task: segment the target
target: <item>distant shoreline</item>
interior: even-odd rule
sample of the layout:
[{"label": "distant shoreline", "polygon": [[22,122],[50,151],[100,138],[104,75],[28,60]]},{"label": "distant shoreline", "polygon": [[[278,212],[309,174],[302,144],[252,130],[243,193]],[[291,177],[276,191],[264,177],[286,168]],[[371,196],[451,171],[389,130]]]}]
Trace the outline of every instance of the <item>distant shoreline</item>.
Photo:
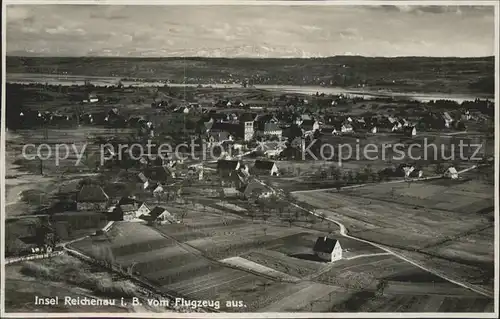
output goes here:
[{"label": "distant shoreline", "polygon": [[[285,85],[257,84],[246,88],[249,89],[259,89],[271,91],[280,91],[286,93],[290,93],[310,95],[315,93],[334,94],[345,94],[367,98],[391,98],[414,100],[422,102],[427,102],[431,100],[452,100],[460,103],[467,100],[482,99],[492,99],[495,97],[487,94],[469,94],[447,93],[425,92],[409,92],[394,90],[377,90],[371,87],[366,88],[325,86],[309,85]],[[221,89],[232,89],[243,88],[241,84],[237,83],[201,83],[197,84],[191,83],[168,83],[164,81],[144,79],[137,79],[121,80],[125,77],[87,76],[83,75],[48,74],[39,73],[6,73],[6,83],[14,83],[27,85],[32,84],[43,84],[68,86],[75,85],[84,85],[86,80],[90,80],[92,85],[99,87],[114,85],[120,80],[124,86],[145,87],[166,86],[173,87],[199,87]]]}]

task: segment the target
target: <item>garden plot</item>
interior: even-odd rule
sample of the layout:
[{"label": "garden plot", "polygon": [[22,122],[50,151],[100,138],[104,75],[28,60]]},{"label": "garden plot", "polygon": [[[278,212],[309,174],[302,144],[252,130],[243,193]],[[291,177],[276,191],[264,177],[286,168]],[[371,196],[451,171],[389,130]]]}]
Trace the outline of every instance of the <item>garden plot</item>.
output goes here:
[{"label": "garden plot", "polygon": [[317,299],[321,299],[326,296],[334,292],[345,292],[345,290],[341,288],[317,283],[314,283],[304,288],[299,291],[288,296],[278,301],[261,310],[264,312],[291,312],[296,311],[303,310]]},{"label": "garden plot", "polygon": [[244,269],[248,269],[255,272],[261,273],[265,275],[273,277],[279,280],[292,281],[298,281],[299,279],[268,267],[262,265],[251,261],[241,257],[229,257],[220,261],[226,264],[239,267]]},{"label": "garden plot", "polygon": [[257,251],[253,251],[242,256],[243,258],[280,272],[294,277],[301,278],[318,272],[325,264],[321,262],[313,261],[305,259],[291,257],[275,251],[261,249]]}]

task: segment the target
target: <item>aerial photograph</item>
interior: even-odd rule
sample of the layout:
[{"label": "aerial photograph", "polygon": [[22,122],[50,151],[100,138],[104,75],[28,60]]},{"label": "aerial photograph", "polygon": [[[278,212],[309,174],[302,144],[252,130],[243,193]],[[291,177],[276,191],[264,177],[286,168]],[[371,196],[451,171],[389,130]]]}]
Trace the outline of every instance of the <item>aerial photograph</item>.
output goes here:
[{"label": "aerial photograph", "polygon": [[301,314],[342,313],[414,314],[457,313],[495,317],[498,294],[495,289],[495,238],[498,209],[495,205],[495,134],[496,18],[499,2],[447,4],[425,1],[425,5],[311,4],[302,1],[250,4],[200,4],[122,5],[58,4],[4,4],[5,67],[4,150],[5,190],[2,238],[4,254],[2,314],[30,315],[131,313],[170,317],[180,313],[230,314],[285,313]]}]

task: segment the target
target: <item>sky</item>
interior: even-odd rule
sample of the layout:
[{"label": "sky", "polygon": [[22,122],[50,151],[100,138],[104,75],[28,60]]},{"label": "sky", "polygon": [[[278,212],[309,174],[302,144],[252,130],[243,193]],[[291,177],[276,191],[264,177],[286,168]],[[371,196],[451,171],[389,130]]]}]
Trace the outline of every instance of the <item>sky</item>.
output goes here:
[{"label": "sky", "polygon": [[30,56],[103,56],[142,57],[194,56],[215,57],[320,57],[339,55],[386,56],[446,56],[469,57],[494,55],[494,8],[490,6],[253,6],[106,6],[76,5],[8,5],[6,11],[7,21],[7,55]]}]

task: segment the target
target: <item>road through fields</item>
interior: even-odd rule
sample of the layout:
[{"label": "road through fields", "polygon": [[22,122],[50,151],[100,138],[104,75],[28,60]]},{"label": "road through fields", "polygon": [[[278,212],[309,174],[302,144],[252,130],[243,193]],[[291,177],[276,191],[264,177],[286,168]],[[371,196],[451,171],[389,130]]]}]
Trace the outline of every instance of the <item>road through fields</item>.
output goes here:
[{"label": "road through fields", "polygon": [[[486,289],[467,283],[459,282],[443,274],[422,265],[400,254],[395,252],[387,247],[367,240],[349,235],[347,229],[341,222],[321,214],[310,210],[290,201],[287,202],[291,205],[317,217],[323,218],[328,221],[335,223],[340,229],[341,236],[371,245],[380,249],[423,270],[439,277],[447,281],[473,291],[486,297],[494,298],[494,294]],[[257,181],[260,183],[268,187],[278,193],[283,193],[260,180]],[[431,177],[426,178],[431,179],[441,178],[441,176],[435,176]],[[300,193],[317,191],[321,190],[309,190],[307,191],[300,191]],[[469,169],[477,168],[479,166],[474,166]]]}]

